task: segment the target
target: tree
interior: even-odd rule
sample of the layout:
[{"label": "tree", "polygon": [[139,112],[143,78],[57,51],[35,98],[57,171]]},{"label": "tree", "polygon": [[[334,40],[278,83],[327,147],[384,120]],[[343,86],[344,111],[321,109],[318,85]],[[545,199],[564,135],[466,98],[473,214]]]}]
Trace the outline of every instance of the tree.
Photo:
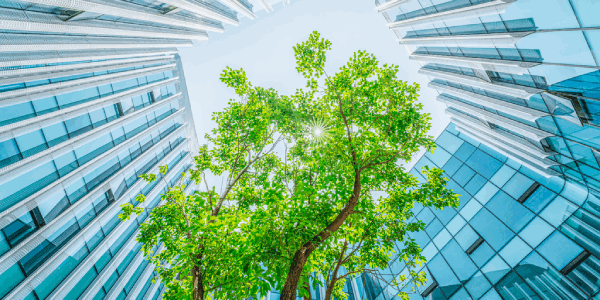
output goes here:
[{"label": "tree", "polygon": [[[345,224],[331,236],[332,241],[328,243],[322,243],[310,258],[313,274],[319,274],[325,289],[325,300],[331,300],[332,296],[338,299],[345,299],[342,289],[348,279],[352,279],[363,273],[369,273],[386,285],[390,285],[396,292],[406,299],[409,293],[418,293],[416,288],[408,292],[402,292],[405,287],[411,285],[415,287],[424,286],[426,282],[425,272],[415,272],[416,268],[426,261],[418,244],[413,239],[407,238],[407,233],[424,230],[426,224],[419,220],[410,221],[414,215],[412,211],[415,202],[427,206],[434,205],[430,201],[430,192],[435,189],[446,197],[452,197],[451,192],[442,188],[446,182],[434,182],[441,179],[441,170],[437,169],[430,170],[427,166],[423,171],[429,181],[421,184],[414,178],[403,187],[395,186],[391,191],[390,195],[381,196],[372,203],[374,207],[370,209],[361,209],[359,213],[350,215]],[[407,271],[397,277],[388,268],[388,262],[396,257],[397,270],[406,267]],[[397,253],[394,244],[403,250]],[[410,189],[420,185],[421,189]]]},{"label": "tree", "polygon": [[[256,205],[247,223],[241,224],[241,229],[248,237],[248,242],[260,250],[254,256],[259,258],[273,279],[276,288],[281,289],[281,300],[295,300],[297,292],[306,296],[306,286],[311,282],[319,281],[314,272],[329,276],[326,283],[331,295],[339,278],[336,273],[342,265],[355,274],[367,267],[385,267],[389,261],[392,242],[396,240],[402,241],[406,232],[422,228],[424,224],[406,224],[414,202],[438,208],[458,205],[457,196],[445,188],[446,180],[439,169],[426,170],[427,182],[422,185],[400,165],[398,161],[408,161],[422,147],[430,151],[434,148],[434,140],[426,134],[430,128],[430,116],[421,112],[422,106],[417,100],[418,84],[410,85],[397,79],[398,67],[379,63],[373,55],[360,50],[332,77],[325,71],[326,53],[332,46],[315,31],[307,41],[294,47],[298,70],[307,80],[306,89],[298,89],[294,95],[282,98],[282,106],[293,112],[287,114],[289,122],[281,128],[286,138],[286,150],[282,157],[272,156],[266,166],[257,166],[263,174],[271,174],[264,178],[248,177],[244,205]],[[401,253],[408,263],[420,263],[424,259],[412,243]],[[371,197],[374,191],[382,191],[386,195],[379,198]]]},{"label": "tree", "polygon": [[[202,147],[188,176],[204,188],[187,196],[181,184],[168,188],[160,205],[152,210],[138,237],[146,256],[155,264],[160,278],[168,286],[167,297],[175,299],[239,299],[264,293],[273,288],[281,290],[281,300],[295,300],[297,292],[307,296],[308,286],[320,283],[319,274],[326,275],[333,294],[346,275],[324,270],[325,265],[332,270],[346,269],[352,276],[362,270],[387,265],[393,243],[404,240],[406,232],[422,228],[422,224],[407,224],[413,202],[440,208],[457,204],[456,196],[445,188],[446,181],[438,168],[426,171],[427,182],[421,184],[403,168],[399,161],[408,161],[421,148],[434,149],[433,138],[427,135],[431,121],[418,102],[418,87],[397,79],[398,66],[380,64],[373,55],[360,50],[332,77],[325,72],[326,52],[332,44],[315,32],[306,41],[294,47],[298,70],[307,80],[306,87],[289,96],[279,95],[275,90],[252,86],[243,70],[225,69],[221,81],[235,90],[240,99],[231,101],[225,111],[213,114],[217,127],[206,138],[210,145]],[[424,260],[412,243],[402,254],[410,264]],[[128,204],[123,206],[122,219],[141,213],[141,209]],[[223,179],[223,188],[219,190],[207,183],[209,175]],[[160,174],[143,176],[149,181],[162,180],[167,169],[161,168]],[[152,249],[161,242],[164,246],[162,252],[154,254]],[[378,191],[384,192],[380,198],[371,195]]]},{"label": "tree", "polygon": [[[165,180],[166,166],[161,166],[159,174],[145,174],[141,176],[149,183],[161,179],[167,187],[160,205],[150,211],[147,221],[142,224],[137,239],[140,243],[147,259],[154,264],[159,277],[167,286],[166,297],[173,299],[204,299],[208,297],[216,299],[236,299],[267,292],[269,288],[264,272],[259,263],[248,256],[253,253],[239,229],[239,224],[247,221],[249,211],[241,208],[236,202],[247,176],[262,176],[253,166],[272,156],[273,150],[281,140],[279,122],[283,115],[276,107],[280,97],[274,90],[250,86],[243,70],[226,69],[221,78],[228,86],[235,88],[240,99],[230,101],[225,111],[212,114],[218,126],[205,136],[209,144],[201,147],[195,159],[195,166],[184,176],[190,176],[193,182],[202,187],[190,195],[185,193],[185,185],[179,183],[171,187]],[[143,213],[143,208],[128,203],[123,205],[122,221]],[[224,185],[218,193],[215,186],[209,186],[207,177],[215,176],[223,180]],[[152,253],[158,244],[165,245],[160,253]],[[144,195],[138,195],[137,200],[142,204],[145,200]]]}]

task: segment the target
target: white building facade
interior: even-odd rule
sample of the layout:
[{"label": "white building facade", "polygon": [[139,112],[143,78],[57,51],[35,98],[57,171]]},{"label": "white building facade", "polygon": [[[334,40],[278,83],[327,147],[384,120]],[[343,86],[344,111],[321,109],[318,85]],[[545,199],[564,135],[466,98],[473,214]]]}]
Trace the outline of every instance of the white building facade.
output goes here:
[{"label": "white building facade", "polygon": [[[173,185],[192,164],[192,157],[199,147],[181,62],[176,49],[208,39],[208,34],[224,32],[224,24],[239,26],[239,17],[255,18],[252,5],[245,0],[0,0],[0,299],[160,299],[164,286],[158,281],[153,284],[154,269],[144,258],[135,237],[147,213],[123,223],[118,217],[121,205],[128,202],[148,208],[159,205],[166,186],[162,180],[148,185],[138,177],[142,172],[158,173],[158,165],[168,165],[167,182]],[[141,204],[135,202],[136,194],[145,194],[148,200]]]}]

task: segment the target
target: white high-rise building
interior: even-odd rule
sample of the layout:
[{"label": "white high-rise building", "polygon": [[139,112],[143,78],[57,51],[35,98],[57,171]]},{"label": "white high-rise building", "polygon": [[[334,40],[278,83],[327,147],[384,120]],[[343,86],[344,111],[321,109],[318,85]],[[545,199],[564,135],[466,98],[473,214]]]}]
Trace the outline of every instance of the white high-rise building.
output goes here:
[{"label": "white high-rise building", "polygon": [[[223,24],[239,25],[238,17],[255,18],[251,4],[245,0],[0,0],[0,299],[156,299],[162,297],[163,286],[160,282],[152,283],[154,269],[144,258],[135,237],[147,214],[124,222],[119,221],[120,205],[129,202],[149,208],[157,206],[166,187],[162,180],[149,185],[137,176],[147,172],[158,173],[158,165],[168,165],[167,183],[173,184],[191,164],[193,155],[199,147],[180,58],[176,47],[190,46],[209,37],[207,32],[220,33],[224,31]],[[143,204],[135,203],[135,198],[140,192],[149,199]],[[267,12],[272,9],[268,1],[261,1]]]}]

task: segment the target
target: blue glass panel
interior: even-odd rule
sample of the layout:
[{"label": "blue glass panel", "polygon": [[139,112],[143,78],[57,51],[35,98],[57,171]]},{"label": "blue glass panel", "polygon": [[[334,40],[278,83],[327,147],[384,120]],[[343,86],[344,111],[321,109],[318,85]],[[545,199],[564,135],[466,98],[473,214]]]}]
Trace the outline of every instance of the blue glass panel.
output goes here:
[{"label": "blue glass panel", "polygon": [[441,168],[450,158],[452,156],[448,152],[441,148],[437,148],[434,153],[435,154],[430,154],[432,153],[428,152],[424,155],[431,160],[436,166]]},{"label": "blue glass panel", "polygon": [[455,238],[459,245],[466,251],[479,237],[479,235],[475,232],[471,226],[467,225],[466,225],[456,234]]},{"label": "blue glass panel", "polygon": [[479,246],[471,255],[469,255],[473,261],[477,266],[481,268],[484,265],[493,257],[495,253],[493,249],[491,248],[487,242],[485,242]]},{"label": "blue glass panel", "polygon": [[491,247],[497,251],[501,249],[514,235],[511,231],[486,209],[481,209],[477,215],[470,221],[471,226],[489,243]]},{"label": "blue glass panel", "polygon": [[444,225],[448,223],[457,213],[455,209],[451,207],[447,207],[443,209],[433,209],[433,212],[437,217]]},{"label": "blue glass panel", "polygon": [[451,157],[443,167],[442,169],[445,171],[447,176],[453,176],[455,173],[463,164],[461,161],[454,157]]},{"label": "blue glass panel", "polygon": [[482,269],[482,271],[492,284],[495,284],[510,271],[510,267],[499,257],[501,256],[495,255]]},{"label": "blue glass panel", "polygon": [[464,143],[458,150],[455,154],[456,157],[462,161],[466,161],[470,156],[477,148],[472,145],[468,143]]},{"label": "blue glass panel", "polygon": [[480,150],[476,150],[470,157],[466,162],[467,165],[486,178],[490,179],[503,164],[499,161]]},{"label": "blue glass panel", "polygon": [[24,157],[28,157],[38,153],[48,148],[46,141],[43,134],[41,130],[37,130],[32,132],[27,133],[15,138],[18,146]]},{"label": "blue glass panel", "polygon": [[464,282],[470,278],[476,271],[477,273],[477,268],[465,253],[453,239],[441,250],[442,255],[446,258],[446,260],[454,272],[461,282]]},{"label": "blue glass panel", "polygon": [[485,206],[497,217],[512,229],[513,231],[518,232],[534,217],[534,214],[532,213],[522,205],[510,197],[505,192],[499,191]]},{"label": "blue glass panel", "polygon": [[469,180],[475,175],[475,171],[472,170],[472,169],[465,165],[463,165],[454,175],[452,178],[460,185],[464,187]]},{"label": "blue glass panel", "polygon": [[537,251],[549,261],[555,267],[560,270],[562,269],[582,252],[583,249],[568,238],[558,231],[556,231],[546,239],[541,245],[537,247]]},{"label": "blue glass panel", "polygon": [[19,153],[20,152],[14,139],[11,139],[6,141],[0,142],[0,168],[11,164],[22,159]]},{"label": "blue glass panel", "polygon": [[446,188],[453,191],[454,193],[458,195],[459,201],[459,207],[456,209],[459,211],[468,203],[471,198],[471,196],[461,187],[453,180],[451,178],[447,183]]},{"label": "blue glass panel", "polygon": [[49,97],[32,101],[32,104],[35,110],[37,115],[41,115],[44,114],[58,110],[58,105],[54,96]]},{"label": "blue glass panel", "polygon": [[58,95],[56,97],[58,104],[60,108],[64,108],[72,106],[89,101],[99,98],[98,88],[94,87],[88,89],[71,92],[66,94]]},{"label": "blue glass panel", "polygon": [[22,281],[26,278],[25,277],[18,264],[14,264],[5,271],[0,274],[0,282],[3,282],[0,286],[0,297],[4,297],[15,287]]},{"label": "blue glass panel", "polygon": [[533,194],[528,197],[524,204],[528,208],[532,210],[533,212],[538,213],[550,202],[556,197],[556,194],[551,191],[543,186],[539,186]]},{"label": "blue glass panel", "polygon": [[33,108],[30,102],[18,104],[12,106],[4,107],[0,110],[0,126],[20,121],[26,119],[31,118],[36,116]]},{"label": "blue glass panel", "polygon": [[522,240],[517,236],[511,240],[499,253],[500,255],[511,267],[515,267],[519,262],[529,254],[533,250]]},{"label": "blue glass panel", "polygon": [[63,122],[60,122],[49,126],[47,126],[42,129],[47,141],[49,147],[52,147],[67,140],[69,137]]},{"label": "blue glass panel", "polygon": [[463,140],[450,133],[446,131],[445,131],[437,138],[436,143],[452,154],[454,154],[464,142]]},{"label": "blue glass panel", "polygon": [[507,165],[503,165],[490,180],[493,183],[497,186],[498,186],[502,187],[516,172],[516,171]]},{"label": "blue glass panel", "polygon": [[481,272],[479,272],[473,276],[465,286],[468,291],[473,297],[473,298],[478,299],[484,294],[488,291],[491,286],[491,285]]},{"label": "blue glass panel", "polygon": [[558,228],[577,208],[577,206],[560,196],[557,196],[539,215],[552,225]]},{"label": "blue glass panel", "polygon": [[425,229],[425,230],[430,237],[432,238],[436,236],[443,227],[442,223],[437,219],[434,219]]},{"label": "blue glass panel", "polygon": [[441,289],[445,295],[449,296],[458,290],[461,286],[459,281],[453,273],[448,265],[443,258],[442,255],[438,254],[427,265],[432,275],[435,279],[439,285]]},{"label": "blue glass panel", "polygon": [[466,191],[470,193],[472,195],[476,195],[483,186],[487,181],[484,177],[478,174],[476,174],[467,184],[465,187]]}]

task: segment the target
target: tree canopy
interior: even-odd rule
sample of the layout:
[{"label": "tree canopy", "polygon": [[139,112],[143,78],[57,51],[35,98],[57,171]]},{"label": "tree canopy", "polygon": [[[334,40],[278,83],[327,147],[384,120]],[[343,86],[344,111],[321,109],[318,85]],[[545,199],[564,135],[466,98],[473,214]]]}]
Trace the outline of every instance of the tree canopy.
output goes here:
[{"label": "tree canopy", "polygon": [[[399,257],[411,270],[425,260],[420,249],[407,233],[423,229],[424,223],[412,221],[412,209],[415,204],[440,208],[459,205],[456,195],[445,187],[447,180],[440,169],[425,169],[423,183],[407,172],[401,162],[410,160],[422,147],[431,152],[435,145],[432,137],[428,135],[431,119],[417,99],[419,86],[397,79],[398,66],[379,63],[375,56],[364,51],[357,51],[336,73],[329,75],[326,70],[326,54],[332,44],[314,31],[308,40],[294,47],[298,71],[306,80],[306,86],[289,95],[280,95],[275,90],[253,86],[244,71],[227,68],[221,75],[222,82],[234,89],[239,98],[230,101],[225,111],[213,114],[217,127],[206,137],[207,145],[202,147],[189,174],[199,190],[187,195],[181,185],[169,188],[161,205],[153,209],[138,238],[146,254],[157,267],[160,278],[168,285],[167,297],[175,299],[236,299],[265,294],[272,289],[281,290],[281,300],[293,300],[298,293],[310,299],[307,286],[319,284],[327,288],[326,300],[333,296],[342,300],[341,288],[346,279],[385,268],[392,257]],[[423,273],[412,272],[406,276],[389,280],[400,287],[410,281],[418,285],[424,282]],[[208,175],[221,177],[225,184],[219,191],[207,182]],[[123,219],[140,212],[135,206],[125,205]],[[159,242],[164,245],[162,252],[153,256],[151,252]],[[161,174],[145,176],[149,181],[161,179]],[[394,254],[394,245],[404,250]]]}]

